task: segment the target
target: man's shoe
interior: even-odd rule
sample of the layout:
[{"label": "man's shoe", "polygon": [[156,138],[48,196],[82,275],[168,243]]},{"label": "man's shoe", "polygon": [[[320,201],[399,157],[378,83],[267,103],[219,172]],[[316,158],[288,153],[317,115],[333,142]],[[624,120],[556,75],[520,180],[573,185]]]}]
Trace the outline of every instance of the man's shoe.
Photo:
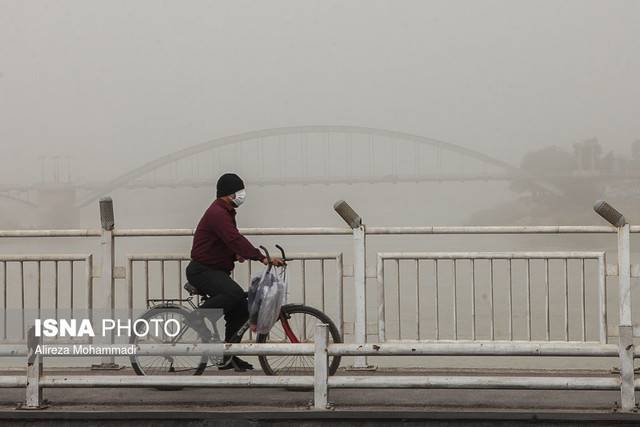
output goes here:
[{"label": "man's shoe", "polygon": [[221,362],[220,362],[216,365],[219,370],[229,369],[230,366],[231,368],[231,363],[232,357],[230,356],[224,356]]},{"label": "man's shoe", "polygon": [[234,356],[233,361],[232,359],[232,364],[234,364],[237,371],[238,370],[244,371],[247,370],[252,370],[254,369],[253,365],[243,360],[238,357]]},{"label": "man's shoe", "polygon": [[235,372],[244,372],[248,370],[254,370],[253,365],[243,360],[236,356],[230,357],[226,356],[221,364],[218,365],[218,370],[223,370],[234,369]]}]

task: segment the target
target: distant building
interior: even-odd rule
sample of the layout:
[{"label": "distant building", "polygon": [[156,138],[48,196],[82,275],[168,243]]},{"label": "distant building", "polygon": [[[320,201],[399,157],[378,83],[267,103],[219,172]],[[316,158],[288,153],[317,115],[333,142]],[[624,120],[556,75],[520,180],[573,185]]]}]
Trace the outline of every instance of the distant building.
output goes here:
[{"label": "distant building", "polygon": [[599,142],[596,138],[593,138],[582,142],[574,144],[574,157],[576,161],[576,172],[579,174],[592,174],[601,170],[601,163],[602,149]]},{"label": "distant building", "polygon": [[632,160],[636,163],[640,162],[640,138],[632,143],[631,150],[631,154]]}]

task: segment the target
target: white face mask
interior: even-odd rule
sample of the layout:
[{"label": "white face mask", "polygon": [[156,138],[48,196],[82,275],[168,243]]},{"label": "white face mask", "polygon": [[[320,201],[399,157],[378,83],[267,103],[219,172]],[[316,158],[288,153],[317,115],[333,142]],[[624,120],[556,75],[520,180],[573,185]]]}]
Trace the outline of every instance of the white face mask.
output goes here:
[{"label": "white face mask", "polygon": [[238,207],[244,203],[246,196],[246,191],[243,189],[236,192],[233,200],[232,201],[235,206]]}]

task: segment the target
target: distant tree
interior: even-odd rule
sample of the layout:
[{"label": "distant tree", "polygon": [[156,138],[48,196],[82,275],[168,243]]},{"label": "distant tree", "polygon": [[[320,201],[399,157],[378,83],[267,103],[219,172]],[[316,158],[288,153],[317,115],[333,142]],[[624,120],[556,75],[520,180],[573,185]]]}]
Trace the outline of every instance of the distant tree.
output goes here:
[{"label": "distant tree", "polygon": [[569,176],[575,167],[575,159],[571,154],[555,146],[550,146],[544,148],[526,153],[521,160],[521,168],[526,171],[534,175],[541,176]]},{"label": "distant tree", "polygon": [[[575,167],[575,159],[570,153],[555,146],[549,146],[526,153],[521,160],[521,169],[528,174],[536,178],[543,179],[548,182],[552,182],[558,184],[558,177],[565,177],[570,175]],[[511,186],[511,190],[522,193],[527,191],[533,195],[541,195],[544,191],[538,186],[533,184],[528,180],[523,180],[519,181],[514,181]]]}]

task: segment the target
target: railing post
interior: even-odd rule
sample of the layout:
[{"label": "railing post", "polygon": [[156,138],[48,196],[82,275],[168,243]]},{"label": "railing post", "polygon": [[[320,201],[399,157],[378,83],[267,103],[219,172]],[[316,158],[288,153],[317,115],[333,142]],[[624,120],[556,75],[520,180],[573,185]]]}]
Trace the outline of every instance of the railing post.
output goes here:
[{"label": "railing post", "polygon": [[383,343],[386,341],[385,308],[384,276],[384,258],[378,253],[377,266],[377,275],[378,297],[378,334],[379,342]]},{"label": "railing post", "polygon": [[[354,333],[355,343],[360,344],[366,343],[366,232],[363,224],[360,227],[353,229],[354,249],[354,277],[355,299],[355,318]],[[354,359],[354,368],[367,368],[367,356],[356,356]]]},{"label": "railing post", "polygon": [[328,399],[328,325],[317,323],[315,330],[314,342],[315,346],[314,359],[314,408],[318,410],[325,410],[329,408]]},{"label": "railing post", "polygon": [[341,336],[344,336],[344,282],[343,259],[343,254],[340,252],[336,258],[337,267],[336,272],[337,294],[337,318],[336,316],[337,326]]},{"label": "railing post", "polygon": [[[353,266],[354,291],[355,307],[354,334],[354,342],[358,344],[366,344],[366,231],[361,218],[345,201],[341,200],[334,204],[334,209],[353,230],[354,255]],[[366,356],[355,356],[353,368],[360,369],[364,369],[368,368],[367,360]]]},{"label": "railing post", "polygon": [[630,227],[621,213],[604,201],[597,201],[593,209],[601,216],[617,228],[618,275],[619,291],[619,349],[621,384],[621,407],[623,411],[631,411],[636,409],[634,375],[634,351],[633,334],[630,275]]},{"label": "railing post", "polygon": [[619,332],[619,343],[621,382],[621,408],[626,411],[634,410],[636,405],[635,398],[634,373],[634,354],[633,329],[631,311],[630,261],[630,241],[629,224],[625,224],[618,228],[618,262],[619,284],[620,315]]},{"label": "railing post", "polygon": [[[102,251],[101,268],[101,291],[105,298],[104,304],[105,312],[110,314],[110,318],[113,319],[115,312],[114,283],[114,270],[115,256],[113,231],[115,224],[114,219],[113,200],[109,197],[105,197],[99,200],[101,225],[101,247]],[[101,360],[101,364],[92,366],[92,369],[120,369],[115,363],[115,356],[104,356]],[[105,344],[114,344],[115,340],[114,334],[110,331],[103,339]]]},{"label": "railing post", "polygon": [[42,409],[47,407],[43,405],[42,392],[42,388],[40,384],[40,378],[42,374],[42,357],[37,351],[38,344],[41,344],[41,337],[35,337],[35,327],[32,326],[28,331],[27,342],[28,351],[27,362],[27,373],[26,394],[25,403],[19,406],[19,409]]}]

